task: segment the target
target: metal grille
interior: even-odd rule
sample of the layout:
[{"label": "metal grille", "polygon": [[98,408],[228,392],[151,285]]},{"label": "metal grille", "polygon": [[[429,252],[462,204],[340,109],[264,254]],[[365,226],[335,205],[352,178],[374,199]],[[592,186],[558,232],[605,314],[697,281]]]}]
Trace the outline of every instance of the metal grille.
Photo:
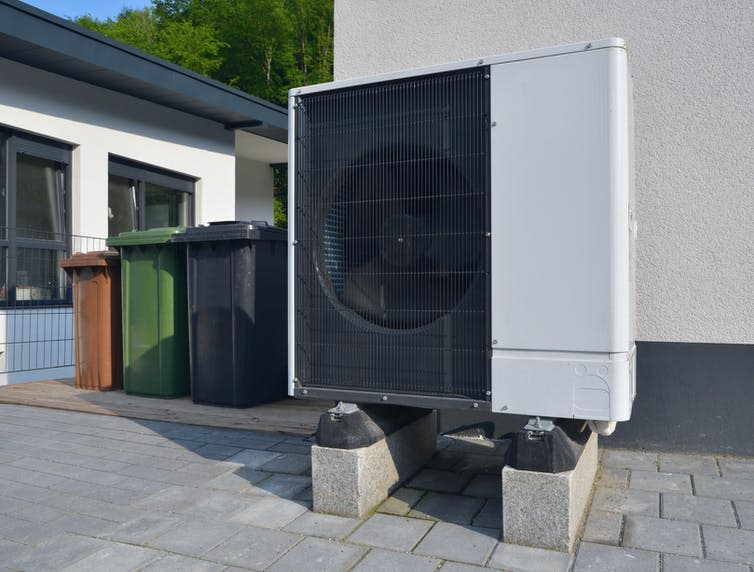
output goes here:
[{"label": "metal grille", "polygon": [[[105,239],[93,237],[0,227],[0,384],[25,380],[23,372],[74,366],[74,320],[71,302],[71,281],[57,264],[74,253],[106,249]],[[25,245],[16,247],[6,241],[9,236],[16,236],[16,243]]]},{"label": "metal grille", "polygon": [[489,385],[488,337],[489,267],[489,68],[477,68],[299,96],[296,103],[295,189],[296,275],[295,280],[296,376],[303,387],[324,389],[487,400]]}]

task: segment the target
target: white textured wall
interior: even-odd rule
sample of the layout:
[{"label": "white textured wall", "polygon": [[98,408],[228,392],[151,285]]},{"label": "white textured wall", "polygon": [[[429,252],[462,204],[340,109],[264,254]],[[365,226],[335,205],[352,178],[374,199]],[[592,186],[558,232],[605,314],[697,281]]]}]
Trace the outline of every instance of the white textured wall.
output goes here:
[{"label": "white textured wall", "polygon": [[638,268],[638,336],[640,340],[733,343],[754,343],[754,55],[754,3],[750,0],[667,1],[639,0],[610,1],[454,0],[335,0],[335,76],[340,79],[495,54],[615,36],[627,39],[634,79],[636,151],[636,181],[639,223]]},{"label": "white textured wall", "polygon": [[108,167],[108,154],[113,154],[198,178],[195,200],[196,223],[234,218],[235,206],[235,179],[234,134],[216,123],[128,96],[63,77],[0,58],[0,124],[73,144],[72,201],[73,234],[107,237]]},{"label": "white textured wall", "polygon": [[235,201],[236,216],[237,220],[266,220],[270,225],[274,224],[273,194],[273,171],[269,163],[251,160],[247,158],[239,157],[236,162],[236,183],[237,189]]}]

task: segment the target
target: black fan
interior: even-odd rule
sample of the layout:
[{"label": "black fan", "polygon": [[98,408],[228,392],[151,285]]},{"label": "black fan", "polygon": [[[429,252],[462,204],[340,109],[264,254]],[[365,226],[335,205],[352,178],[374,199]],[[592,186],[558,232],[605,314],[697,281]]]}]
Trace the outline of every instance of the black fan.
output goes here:
[{"label": "black fan", "polygon": [[482,261],[484,244],[479,240],[478,218],[484,207],[483,193],[474,194],[452,159],[430,148],[398,145],[367,153],[343,169],[330,185],[318,215],[322,238],[318,254],[318,266],[331,295],[347,308],[376,325],[393,329],[411,329],[433,322],[454,308],[467,290]]}]

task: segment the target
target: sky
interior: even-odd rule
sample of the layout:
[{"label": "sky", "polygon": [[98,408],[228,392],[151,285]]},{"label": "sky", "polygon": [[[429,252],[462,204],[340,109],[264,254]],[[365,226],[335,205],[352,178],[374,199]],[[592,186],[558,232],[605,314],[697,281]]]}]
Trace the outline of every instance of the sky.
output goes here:
[{"label": "sky", "polygon": [[116,17],[119,12],[125,7],[139,9],[152,4],[150,0],[24,0],[30,5],[64,18],[75,17],[88,14],[98,19],[102,20]]}]

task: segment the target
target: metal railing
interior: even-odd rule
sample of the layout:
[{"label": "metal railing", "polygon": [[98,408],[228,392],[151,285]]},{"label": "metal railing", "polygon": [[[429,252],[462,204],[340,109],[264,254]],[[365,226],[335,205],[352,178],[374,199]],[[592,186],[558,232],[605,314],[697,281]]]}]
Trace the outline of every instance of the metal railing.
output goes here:
[{"label": "metal railing", "polygon": [[35,230],[0,227],[0,375],[74,366],[74,336],[71,280],[58,264],[75,253],[106,249],[105,238],[59,233],[43,232]]}]

